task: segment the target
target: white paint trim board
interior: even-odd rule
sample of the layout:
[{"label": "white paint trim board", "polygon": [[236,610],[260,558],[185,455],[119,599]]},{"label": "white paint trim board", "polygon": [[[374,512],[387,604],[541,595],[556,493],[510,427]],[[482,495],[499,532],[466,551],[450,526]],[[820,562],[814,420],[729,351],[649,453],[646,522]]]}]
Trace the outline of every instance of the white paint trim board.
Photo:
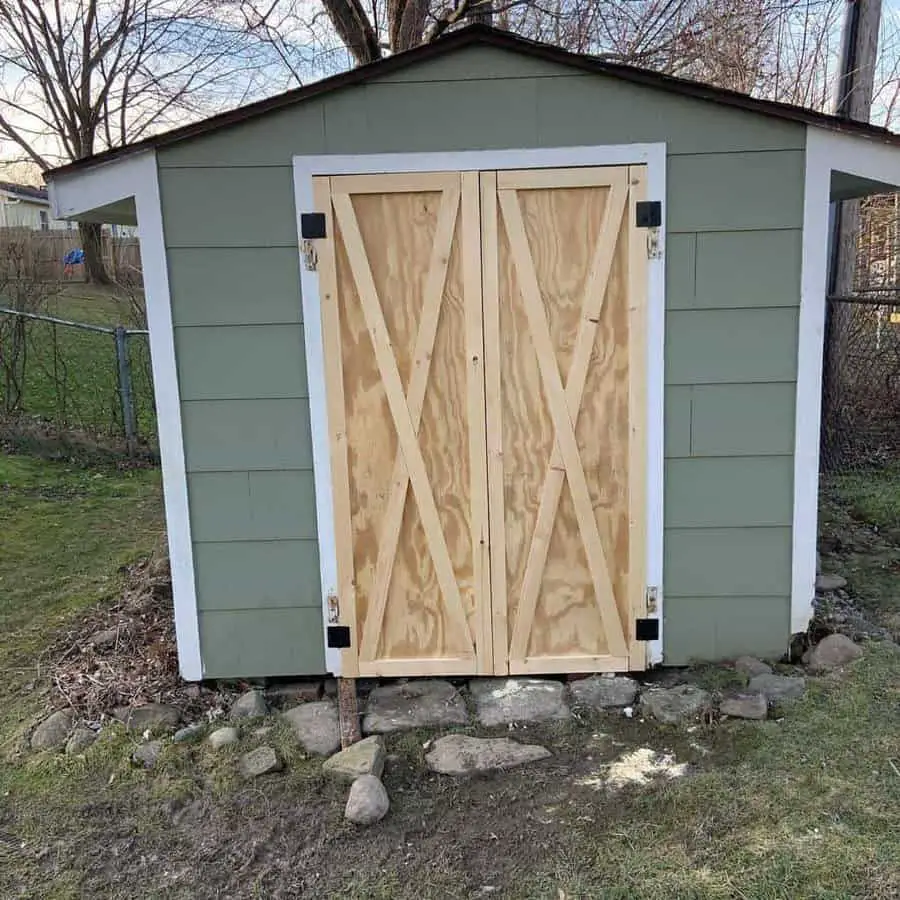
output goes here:
[{"label": "white paint trim board", "polygon": [[[665,212],[666,190],[666,144],[665,143],[434,153],[294,156],[293,161],[294,186],[299,239],[299,214],[314,211],[312,178],[319,176],[455,171],[487,171],[491,170],[593,166],[647,165],[647,200],[661,200]],[[660,639],[649,644],[648,659],[652,665],[663,659],[663,547],[665,264],[665,224],[658,230],[660,256],[648,261],[647,418],[647,531],[646,584],[658,586],[659,598],[655,614],[660,623]],[[327,628],[329,594],[337,589],[337,567],[332,492],[328,449],[329,445],[321,328],[318,275],[305,269],[301,257],[301,282],[306,342],[323,607],[323,624]],[[329,650],[325,642],[326,667],[332,674],[340,675],[340,651]]]},{"label": "white paint trim board", "polygon": [[807,126],[806,139],[804,207],[795,425],[794,495],[792,543],[791,634],[806,631],[813,611],[812,606],[815,591],[823,358],[827,282],[830,187],[832,171],[837,171],[893,185],[900,185],[900,148],[865,138]]},{"label": "white paint trim board", "polygon": [[176,636],[180,672],[186,680],[195,681],[203,678],[192,541],[190,523],[180,398],[177,376],[171,304],[157,168],[155,152],[148,151],[85,172],[60,176],[50,182],[50,194],[55,216],[76,216],[129,197],[135,198],[149,333],[173,592]]}]

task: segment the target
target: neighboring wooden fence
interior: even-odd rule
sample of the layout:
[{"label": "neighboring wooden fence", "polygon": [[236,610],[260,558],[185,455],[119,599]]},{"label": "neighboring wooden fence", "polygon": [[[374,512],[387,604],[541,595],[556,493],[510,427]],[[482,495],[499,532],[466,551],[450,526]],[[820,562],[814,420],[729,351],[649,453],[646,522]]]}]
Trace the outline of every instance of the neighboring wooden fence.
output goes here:
[{"label": "neighboring wooden fence", "polygon": [[[63,258],[69,250],[81,248],[82,244],[78,230],[74,228],[70,231],[37,231],[25,228],[0,228],[0,245],[17,245],[25,257],[25,270],[42,280],[51,281],[64,280],[80,280],[84,278],[83,268],[79,267],[72,273],[64,273]],[[117,237],[105,231],[102,236],[102,248],[103,258],[108,274],[116,281],[133,281],[141,272],[141,262],[137,237]]]}]

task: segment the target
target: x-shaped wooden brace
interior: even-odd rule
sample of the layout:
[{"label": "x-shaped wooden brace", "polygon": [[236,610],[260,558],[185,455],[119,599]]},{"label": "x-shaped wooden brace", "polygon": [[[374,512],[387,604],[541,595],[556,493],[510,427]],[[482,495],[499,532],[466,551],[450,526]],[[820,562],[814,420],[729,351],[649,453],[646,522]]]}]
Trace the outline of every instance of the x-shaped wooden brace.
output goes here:
[{"label": "x-shaped wooden brace", "polygon": [[404,392],[378,294],[366,255],[363,241],[349,195],[334,193],[332,200],[398,438],[399,449],[392,472],[390,493],[383,521],[371,608],[366,618],[360,648],[360,660],[374,660],[384,616],[408,488],[411,483],[441,592],[451,624],[465,640],[464,657],[475,657],[474,645],[419,444],[418,435],[460,198],[459,180],[454,178],[443,191],[428,271],[408,393]]},{"label": "x-shaped wooden brace", "polygon": [[540,370],[543,387],[555,429],[555,442],[541,494],[535,528],[527,560],[510,648],[510,658],[525,658],[554,523],[564,481],[568,479],[578,524],[584,545],[596,600],[611,656],[627,655],[624,633],[575,435],[575,428],[589,369],[590,361],[628,194],[627,174],[621,173],[612,184],[585,288],[581,319],[566,386],[562,382],[516,191],[512,189],[500,189],[498,195],[525,311]]}]

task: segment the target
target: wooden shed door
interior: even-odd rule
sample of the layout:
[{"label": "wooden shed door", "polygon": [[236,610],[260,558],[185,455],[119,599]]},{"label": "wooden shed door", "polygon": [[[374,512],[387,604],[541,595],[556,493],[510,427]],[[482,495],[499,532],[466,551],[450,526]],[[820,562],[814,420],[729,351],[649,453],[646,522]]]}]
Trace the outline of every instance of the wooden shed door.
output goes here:
[{"label": "wooden shed door", "polygon": [[636,230],[634,203],[643,197],[644,167],[506,171],[482,174],[482,215],[494,655],[514,673],[644,669],[644,645],[634,642],[634,618],[644,614],[645,502],[645,283],[647,260],[646,232]]},{"label": "wooden shed door", "polygon": [[634,228],[634,202],[643,196],[643,167],[350,176],[315,179],[317,210],[326,211],[326,239],[318,244],[341,622],[350,626],[353,646],[342,654],[345,675],[487,674],[644,669],[643,645],[634,643],[634,619],[644,608],[645,235]]},{"label": "wooden shed door", "polygon": [[351,625],[353,647],[342,655],[345,675],[475,674],[493,672],[488,575],[487,499],[478,174],[453,172],[406,175],[350,176],[315,180],[317,209],[327,211],[327,241],[321,242],[319,263],[331,444],[341,622]]}]

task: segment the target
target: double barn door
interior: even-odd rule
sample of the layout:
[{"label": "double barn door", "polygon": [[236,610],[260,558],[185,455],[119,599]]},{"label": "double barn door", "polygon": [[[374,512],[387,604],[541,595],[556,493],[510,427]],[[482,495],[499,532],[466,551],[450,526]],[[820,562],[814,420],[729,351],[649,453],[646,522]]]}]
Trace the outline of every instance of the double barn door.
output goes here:
[{"label": "double barn door", "polygon": [[338,571],[340,624],[350,626],[351,644],[341,658],[344,675],[490,674],[607,671],[645,668],[644,645],[634,641],[634,620],[644,612],[646,239],[635,227],[635,203],[643,197],[645,168],[639,166],[325,177],[314,179],[316,207],[326,215],[326,238],[317,243]]}]

